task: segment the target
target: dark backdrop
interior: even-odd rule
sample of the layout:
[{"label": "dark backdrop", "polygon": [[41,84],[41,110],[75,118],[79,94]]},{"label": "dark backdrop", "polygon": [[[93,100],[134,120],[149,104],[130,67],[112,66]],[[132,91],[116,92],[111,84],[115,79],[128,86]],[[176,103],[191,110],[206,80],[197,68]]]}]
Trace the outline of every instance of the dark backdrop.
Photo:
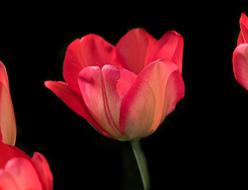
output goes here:
[{"label": "dark backdrop", "polygon": [[[85,121],[70,110],[43,85],[44,80],[62,80],[62,65],[66,47],[71,41],[88,33],[96,33],[101,35],[110,42],[114,43],[131,28],[138,27],[143,27],[157,38],[161,37],[166,30],[174,29],[183,35],[185,40],[183,76],[185,81],[186,89],[185,97],[177,106],[176,110],[168,116],[161,126],[153,135],[142,140],[142,145],[148,160],[151,178],[152,189],[173,189],[182,188],[201,189],[205,187],[213,188],[234,187],[247,184],[244,172],[247,172],[247,122],[248,92],[236,83],[232,70],[232,53],[235,47],[239,29],[239,18],[242,11],[248,13],[248,7],[246,1],[237,1],[220,3],[207,1],[191,2],[163,2],[136,3],[116,2],[113,6],[97,2],[77,4],[70,3],[53,5],[47,4],[28,4],[1,6],[0,25],[0,58],[6,65],[9,75],[12,97],[15,109],[18,128],[17,146],[22,148],[31,155],[35,151],[42,152],[49,160],[55,179],[55,189],[121,189],[124,177],[125,166],[122,152],[128,150],[128,144],[107,139],[98,134]],[[132,167],[129,171],[136,173],[136,169]],[[127,158],[133,159],[131,153]]]}]

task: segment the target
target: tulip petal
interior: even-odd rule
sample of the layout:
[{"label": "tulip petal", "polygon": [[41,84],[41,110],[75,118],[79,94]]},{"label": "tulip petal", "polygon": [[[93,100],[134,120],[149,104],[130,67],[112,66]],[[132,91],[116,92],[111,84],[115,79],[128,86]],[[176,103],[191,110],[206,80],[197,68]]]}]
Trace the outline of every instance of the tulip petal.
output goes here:
[{"label": "tulip petal", "polygon": [[248,17],[244,14],[246,13],[242,13],[240,19],[240,33],[238,39],[238,45],[239,45],[243,43],[248,43]]},{"label": "tulip petal", "polygon": [[0,60],[0,82],[4,85],[2,86],[8,87],[9,85],[7,72],[5,66],[4,65]]},{"label": "tulip petal", "polygon": [[[107,101],[102,77],[102,73],[100,68],[96,66],[90,66],[92,67],[87,67],[80,72],[79,77],[79,85],[83,99],[93,118],[99,123],[101,123],[101,126],[112,136],[118,137],[120,135],[113,120],[113,118],[109,110]],[[112,74],[112,77],[115,78],[114,80],[119,77],[117,72]],[[114,100],[117,97],[113,97]]]},{"label": "tulip petal", "polygon": [[117,65],[119,64],[117,60],[115,47],[113,46],[109,43],[99,36],[94,34],[89,34],[80,39],[81,40],[77,39],[70,44],[67,49],[65,58],[64,62],[63,75],[65,80],[69,85],[74,90],[79,92],[78,81],[77,82],[79,72],[84,68],[88,66],[97,66],[101,67],[106,64]]},{"label": "tulip petal", "polygon": [[14,112],[12,103],[11,99],[10,94],[7,88],[0,83],[0,103],[1,101],[0,110],[0,125],[2,137],[2,141],[8,144],[14,145],[16,140],[16,125]]},{"label": "tulip petal", "polygon": [[15,144],[16,136],[16,125],[14,111],[11,98],[9,89],[7,72],[2,62],[0,60],[0,129],[3,142],[13,145]]},{"label": "tulip petal", "polygon": [[38,172],[41,181],[44,186],[43,190],[52,190],[53,188],[53,176],[50,169],[49,165],[45,157],[41,154],[37,152],[33,155],[32,159],[32,163],[33,163],[35,167]]},{"label": "tulip petal", "polygon": [[86,119],[95,129],[105,136],[109,136],[107,132],[93,119],[88,110],[80,94],[70,88],[67,83],[66,83],[59,81],[46,81],[45,84],[45,86],[49,89],[58,97],[70,108],[74,111],[79,115]]},{"label": "tulip petal", "polygon": [[11,175],[7,172],[2,169],[0,171],[0,190],[20,190],[20,189],[17,185],[15,181]]},{"label": "tulip petal", "polygon": [[[121,107],[120,120],[121,131],[126,134],[127,134],[130,139],[144,137],[152,133],[159,125],[165,115],[175,107],[175,98],[170,96],[177,94],[176,92],[168,92],[168,90],[173,90],[178,88],[172,79],[169,85],[169,88],[167,87],[169,79],[172,73],[179,71],[178,67],[174,63],[166,61],[165,62],[157,61],[146,66],[137,78],[134,84],[130,89],[127,95],[123,99]],[[183,83],[180,83],[179,89]],[[182,75],[178,74],[177,77]]]},{"label": "tulip petal", "polygon": [[6,165],[5,167],[5,171],[7,171],[12,177],[16,183],[20,190],[21,189],[29,189],[42,190],[42,187],[39,178],[35,169],[29,160],[22,158],[14,158],[10,160],[9,160]]},{"label": "tulip petal", "polygon": [[29,157],[23,152],[17,148],[13,146],[8,145],[1,142],[0,143],[0,168],[2,168],[6,165],[7,161],[15,157],[21,157],[27,159],[29,159]]},{"label": "tulip petal", "polygon": [[153,47],[156,42],[156,40],[149,34],[144,30],[142,29],[134,29],[129,31],[126,35],[124,35],[116,45],[117,51],[121,58],[125,68],[137,74],[141,71],[147,62],[147,57],[150,51]]},{"label": "tulip petal", "polygon": [[117,69],[116,67],[109,65],[105,65],[102,69],[93,66],[87,67],[80,72],[79,80],[79,84],[83,98],[94,119],[99,123],[101,123],[102,127],[113,136],[111,137],[120,138],[121,136],[119,129],[119,116],[120,104],[121,100],[126,92],[130,87],[136,76],[130,72],[124,69]]},{"label": "tulip petal", "polygon": [[135,80],[136,79],[136,75],[129,71],[125,69],[117,69],[114,67],[110,65],[105,65],[102,69],[102,76],[104,87],[104,92],[106,97],[107,113],[108,111],[111,119],[112,117],[113,123],[117,129],[119,125],[120,107],[120,103],[124,96],[128,91]]},{"label": "tulip petal", "polygon": [[182,36],[178,33],[174,31],[167,31],[157,43],[155,48],[151,51],[151,55],[150,62],[152,62],[158,60],[164,60],[171,61],[178,65],[180,72],[182,72],[182,65],[183,53],[184,41]]},{"label": "tulip petal", "polygon": [[153,124],[152,131],[155,131],[159,125],[159,123],[162,123],[166,116],[172,112],[175,108],[177,103],[184,97],[185,92],[185,88],[183,79],[181,74],[179,70],[176,70],[172,72],[167,80],[167,83],[165,89],[164,96],[164,100],[165,102],[163,108],[162,116],[160,122],[156,123]]},{"label": "tulip petal", "polygon": [[239,84],[241,84],[244,88],[248,90],[248,44],[242,44],[238,46],[237,46],[235,50],[234,49],[233,58],[233,69],[235,77]]}]

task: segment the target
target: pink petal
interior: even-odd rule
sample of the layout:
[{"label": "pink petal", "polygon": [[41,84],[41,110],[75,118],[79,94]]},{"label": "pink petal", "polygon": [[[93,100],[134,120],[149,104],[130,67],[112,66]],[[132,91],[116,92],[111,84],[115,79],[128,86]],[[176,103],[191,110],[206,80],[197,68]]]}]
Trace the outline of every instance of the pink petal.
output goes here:
[{"label": "pink petal", "polygon": [[17,185],[15,181],[11,175],[6,171],[5,172],[2,168],[0,171],[0,190],[21,190]]},{"label": "pink petal", "polygon": [[21,157],[27,159],[29,159],[29,157],[23,152],[17,148],[13,146],[8,145],[0,142],[0,169],[4,167],[8,161],[9,160],[16,157]]},{"label": "pink petal", "polygon": [[242,13],[240,19],[240,33],[238,39],[238,45],[240,45],[242,43],[248,43],[248,17],[244,14],[246,13]]},{"label": "pink petal", "polygon": [[53,188],[53,177],[48,163],[45,157],[39,153],[37,152],[33,154],[32,161],[37,171],[41,181],[44,186],[43,190],[52,190]]},{"label": "pink petal", "polygon": [[[175,109],[176,105],[184,96],[185,92],[185,88],[183,79],[181,74],[179,70],[176,70],[172,72],[167,80],[167,83],[165,88],[164,99],[165,103],[163,107],[163,111],[160,123],[164,120],[167,115],[171,113]],[[159,125],[155,124],[154,123],[152,130],[155,131]]]},{"label": "pink petal", "polygon": [[99,123],[101,123],[102,127],[114,138],[121,138],[121,134],[119,130],[119,116],[120,104],[121,100],[126,92],[124,91],[129,89],[132,83],[135,79],[135,75],[128,71],[124,69],[118,69],[110,65],[105,65],[102,70],[98,67],[91,66],[84,69],[80,72],[79,80],[79,84],[83,98],[94,119]]},{"label": "pink petal", "polygon": [[42,187],[39,178],[35,169],[29,160],[22,158],[14,158],[9,161],[8,162],[5,167],[5,171],[6,171],[11,175],[13,179],[16,183],[19,188],[19,190],[29,189],[36,190],[42,190]]},{"label": "pink petal", "polygon": [[160,66],[156,66],[161,68],[159,68],[159,70],[161,69],[159,78],[160,78],[158,83],[156,87],[156,81],[151,81],[155,79],[151,78],[150,85],[154,85],[153,87],[153,91],[156,96],[157,101],[156,108],[156,116],[160,115],[162,113],[161,117],[155,117],[152,128],[152,131],[155,131],[160,124],[165,118],[165,117],[175,109],[177,103],[184,97],[185,89],[184,83],[181,72],[180,71],[178,67],[174,67],[176,66],[170,62],[166,61],[162,62]]},{"label": "pink petal", "polygon": [[156,46],[151,53],[150,58],[150,62],[152,62],[158,60],[166,60],[171,61],[178,65],[180,72],[182,72],[182,65],[183,53],[184,41],[182,36],[178,33],[174,31],[169,31],[163,35],[161,39],[157,42]]},{"label": "pink petal", "polygon": [[[170,79],[171,75],[176,71],[179,73],[178,67],[174,64],[170,62],[166,62],[156,61],[146,66],[140,74],[126,96],[123,99],[121,107],[120,123],[121,129],[130,139],[140,138],[148,135],[152,133],[159,125],[169,111],[172,111],[175,106],[175,103],[180,99],[177,97],[171,97],[181,93],[177,93],[178,89],[185,89],[180,85],[183,85],[182,79],[180,74],[176,75],[177,80]],[[169,79],[173,80],[168,83]],[[175,83],[178,79],[179,83]],[[169,90],[174,90],[171,92],[167,91]]]},{"label": "pink petal", "polygon": [[67,83],[66,83],[59,81],[58,82],[54,81],[46,81],[45,84],[45,86],[49,89],[58,97],[70,108],[79,115],[86,119],[89,123],[93,125],[100,133],[106,136],[109,136],[107,132],[93,119],[88,110],[80,94],[70,88]]},{"label": "pink petal", "polygon": [[153,37],[144,30],[142,29],[132,29],[134,30],[130,30],[127,34],[123,36],[117,44],[116,47],[119,54],[123,62],[125,68],[137,74],[141,71],[146,64],[147,62],[147,57],[150,51],[153,47],[156,41]]},{"label": "pink petal", "polygon": [[79,72],[85,67],[90,66],[97,66],[101,67],[106,64],[117,65],[119,64],[117,59],[115,47],[110,44],[104,40],[104,39],[97,35],[91,34],[89,34],[80,39],[81,40],[78,39],[74,41],[68,46],[64,62],[63,75],[65,80],[69,85],[74,90],[79,92],[78,82],[77,81]]},{"label": "pink petal", "polygon": [[15,116],[11,98],[9,89],[7,72],[6,71],[5,67],[1,61],[0,63],[0,129],[3,142],[14,145],[15,144],[16,136],[16,127]]},{"label": "pink petal", "polygon": [[0,61],[0,81],[3,85],[4,86],[8,87],[9,85],[7,72],[5,67],[3,63]]},{"label": "pink petal", "polygon": [[117,82],[116,88],[118,95],[120,98],[120,100],[122,100],[124,96],[129,90],[136,79],[137,77],[137,75],[123,68],[122,68],[118,70],[120,71],[120,77],[118,81]]},{"label": "pink petal", "polygon": [[235,50],[234,49],[233,58],[233,69],[235,77],[239,84],[243,86],[247,91],[248,89],[248,44],[242,44],[238,46],[237,46]]}]

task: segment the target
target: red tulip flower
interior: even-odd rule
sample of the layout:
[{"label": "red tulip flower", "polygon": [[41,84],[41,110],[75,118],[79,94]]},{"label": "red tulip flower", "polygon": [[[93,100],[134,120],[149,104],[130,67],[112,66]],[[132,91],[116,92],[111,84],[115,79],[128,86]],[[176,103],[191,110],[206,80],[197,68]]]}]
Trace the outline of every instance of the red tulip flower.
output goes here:
[{"label": "red tulip flower", "polygon": [[53,177],[50,170],[49,166],[44,156],[39,153],[34,153],[32,158],[28,157],[25,153],[15,147],[8,145],[4,144],[0,142],[0,190],[53,190]]},{"label": "red tulip flower", "polygon": [[15,144],[16,136],[16,127],[15,116],[11,98],[10,93],[8,81],[8,76],[4,65],[0,60],[0,141],[2,141],[7,144],[13,145]]},{"label": "red tulip flower", "polygon": [[170,31],[164,34],[159,41],[142,29],[133,29],[121,38],[115,47],[99,36],[92,34],[87,35],[80,39],[77,39],[68,46],[64,62],[63,75],[66,82],[46,81],[45,85],[65,103],[69,107],[78,114],[84,118],[98,131],[102,134],[108,137],[120,140],[132,140],[147,136],[154,132],[169,113],[173,111],[178,101],[182,99],[184,95],[184,84],[182,76],[183,39],[181,35],[174,31]]},{"label": "red tulip flower", "polygon": [[7,73],[5,67],[0,60],[0,190],[52,190],[53,186],[53,178],[48,164],[44,156],[39,153],[35,153],[31,159],[23,152],[17,148],[11,145],[15,145],[16,135],[16,125],[14,111],[12,103],[9,89],[8,78]]},{"label": "red tulip flower", "polygon": [[243,13],[242,12],[240,19],[240,32],[238,38],[237,46],[233,54],[233,69],[235,77],[239,84],[243,86],[247,91],[248,89],[248,17]]}]

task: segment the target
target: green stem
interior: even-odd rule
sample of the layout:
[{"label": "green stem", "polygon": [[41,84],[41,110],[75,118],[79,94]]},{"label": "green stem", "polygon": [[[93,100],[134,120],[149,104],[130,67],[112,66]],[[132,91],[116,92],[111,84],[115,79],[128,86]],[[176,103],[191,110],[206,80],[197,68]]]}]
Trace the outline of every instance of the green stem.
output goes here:
[{"label": "green stem", "polygon": [[149,190],[150,186],[149,175],[147,165],[146,159],[140,145],[140,141],[136,140],[138,141],[131,141],[132,149],[136,160],[141,177],[144,189],[145,190]]}]

